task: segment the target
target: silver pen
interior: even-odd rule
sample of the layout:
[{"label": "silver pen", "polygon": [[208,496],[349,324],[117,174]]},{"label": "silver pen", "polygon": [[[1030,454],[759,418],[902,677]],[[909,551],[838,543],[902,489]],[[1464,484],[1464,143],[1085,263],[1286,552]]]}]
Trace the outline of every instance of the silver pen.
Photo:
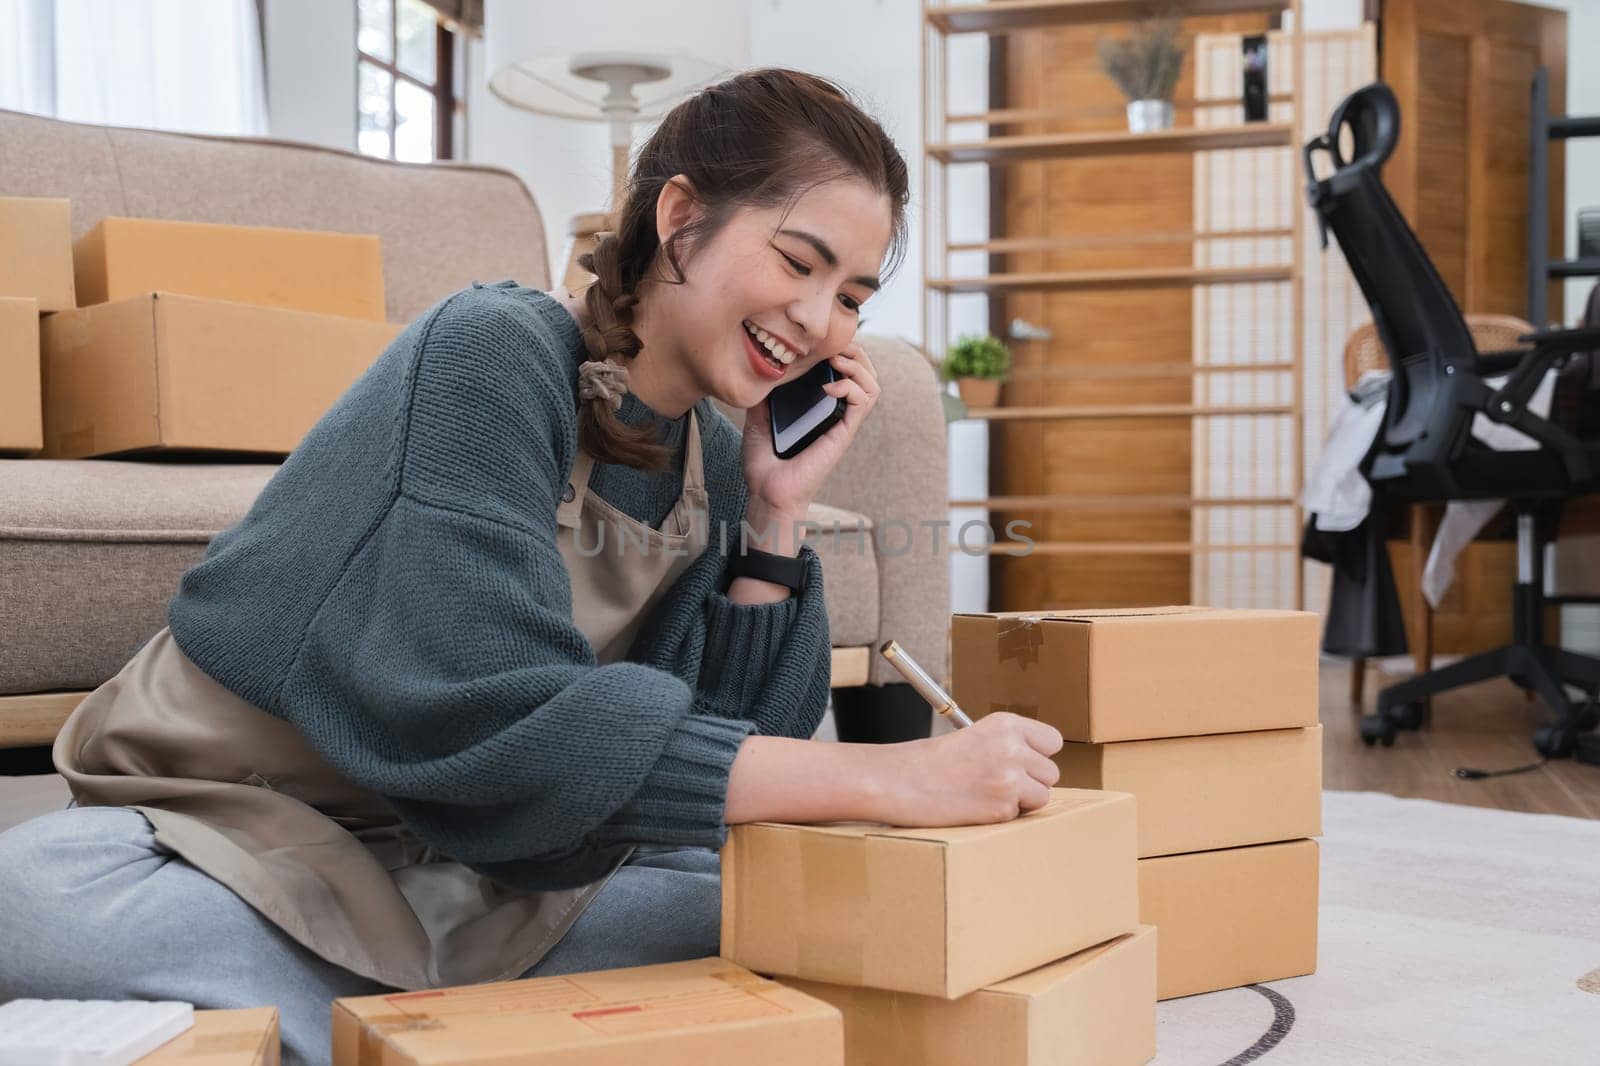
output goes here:
[{"label": "silver pen", "polygon": [[879,648],[880,652],[906,679],[911,686],[940,714],[944,716],[958,728],[972,726],[972,721],[943,689],[895,640],[889,639]]}]

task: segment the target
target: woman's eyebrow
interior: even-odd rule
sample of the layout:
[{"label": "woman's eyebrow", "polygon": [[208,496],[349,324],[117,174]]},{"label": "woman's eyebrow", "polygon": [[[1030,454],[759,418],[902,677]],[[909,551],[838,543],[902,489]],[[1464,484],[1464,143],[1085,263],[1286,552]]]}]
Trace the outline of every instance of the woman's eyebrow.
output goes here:
[{"label": "woman's eyebrow", "polygon": [[[829,245],[819,237],[804,231],[783,229],[778,233],[804,240],[811,244],[829,266],[837,266],[838,258]],[[862,285],[876,292],[882,288],[879,278],[862,275],[850,278],[850,282]]]}]

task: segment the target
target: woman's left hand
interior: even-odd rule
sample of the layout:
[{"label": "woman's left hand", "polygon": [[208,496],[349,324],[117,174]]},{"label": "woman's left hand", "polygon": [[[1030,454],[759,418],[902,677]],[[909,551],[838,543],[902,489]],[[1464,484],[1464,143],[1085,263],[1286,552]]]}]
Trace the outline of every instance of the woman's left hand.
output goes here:
[{"label": "woman's left hand", "polygon": [[843,399],[847,404],[843,417],[798,454],[787,460],[778,458],[773,447],[769,409],[766,399],[747,409],[742,442],[743,471],[750,493],[750,513],[783,521],[800,522],[819,489],[849,447],[861,425],[875,405],[881,392],[875,368],[861,346],[853,341],[829,359],[838,378],[822,388],[828,395]]}]

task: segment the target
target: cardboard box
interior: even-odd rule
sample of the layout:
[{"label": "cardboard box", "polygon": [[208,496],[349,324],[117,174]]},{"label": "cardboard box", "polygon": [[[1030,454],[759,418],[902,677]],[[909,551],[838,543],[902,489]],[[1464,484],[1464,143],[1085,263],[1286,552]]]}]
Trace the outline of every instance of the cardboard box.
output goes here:
[{"label": "cardboard box", "polygon": [[69,309],[76,306],[74,287],[69,201],[65,199],[0,197],[0,289],[0,297],[23,297],[36,299],[40,313]]},{"label": "cardboard box", "polygon": [[48,316],[42,326],[45,454],[56,459],[166,451],[206,450],[284,455],[293,449],[308,430],[377,357],[402,326],[158,293]]},{"label": "cardboard box", "polygon": [[194,1027],[138,1060],[138,1066],[280,1066],[279,1016],[276,1007],[263,1007],[250,1009],[194,1011]]},{"label": "cardboard box", "polygon": [[722,853],[722,954],[759,973],[954,998],[1126,933],[1137,925],[1135,802],[1125,794],[1056,788],[1047,806],[1008,823],[933,829],[895,828],[859,823],[819,826],[754,823],[733,827]]},{"label": "cardboard box", "polygon": [[954,615],[952,621],[953,697],[972,717],[1008,710],[1058,727],[1067,740],[1093,743],[1311,726],[1318,722],[1318,664],[1319,616],[1310,612],[1182,607]]},{"label": "cardboard box", "polygon": [[1305,840],[1139,860],[1140,920],[1158,928],[1158,999],[1166,999],[1313,973],[1316,967],[1318,927],[1319,851],[1315,841]]},{"label": "cardboard box", "polygon": [[955,1000],[805,981],[787,981],[795,987],[840,1009],[844,1019],[846,1066],[974,1066],[1139,1066],[1156,1054],[1156,980],[1157,930],[1145,925],[1132,933]]},{"label": "cardboard box", "polygon": [[107,217],[76,242],[72,252],[79,303],[86,305],[121,300],[156,291],[384,322],[385,306],[380,239],[372,235],[148,219]]},{"label": "cardboard box", "polygon": [[456,1066],[516,1063],[522,1066],[742,1066],[753,1062],[781,1066],[843,1066],[843,1025],[836,1008],[717,958],[686,962],[417,992],[338,999],[333,1004],[332,1053],[334,1066]]},{"label": "cardboard box", "polygon": [[1321,834],[1322,726],[1302,729],[1260,731],[1100,744],[1067,743],[1054,759],[1061,770],[1061,786],[1127,792],[1137,797],[1138,851],[1140,858],[1305,838]]},{"label": "cardboard box", "polygon": [[43,447],[38,301],[31,297],[17,298],[0,296],[0,454],[34,452]]}]

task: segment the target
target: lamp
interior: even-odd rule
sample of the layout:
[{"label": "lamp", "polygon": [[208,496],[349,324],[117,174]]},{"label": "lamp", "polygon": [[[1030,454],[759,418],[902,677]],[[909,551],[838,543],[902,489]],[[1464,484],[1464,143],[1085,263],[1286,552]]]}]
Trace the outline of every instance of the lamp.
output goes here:
[{"label": "lamp", "polygon": [[569,289],[583,284],[586,274],[576,261],[594,246],[597,232],[614,227],[627,179],[634,124],[659,119],[686,96],[747,64],[749,49],[749,0],[588,0],[573,6],[569,0],[504,0],[489,5],[484,24],[491,93],[512,106],[557,117],[608,123],[610,130],[612,180],[609,212],[579,213],[572,221],[572,245],[563,279]]}]

